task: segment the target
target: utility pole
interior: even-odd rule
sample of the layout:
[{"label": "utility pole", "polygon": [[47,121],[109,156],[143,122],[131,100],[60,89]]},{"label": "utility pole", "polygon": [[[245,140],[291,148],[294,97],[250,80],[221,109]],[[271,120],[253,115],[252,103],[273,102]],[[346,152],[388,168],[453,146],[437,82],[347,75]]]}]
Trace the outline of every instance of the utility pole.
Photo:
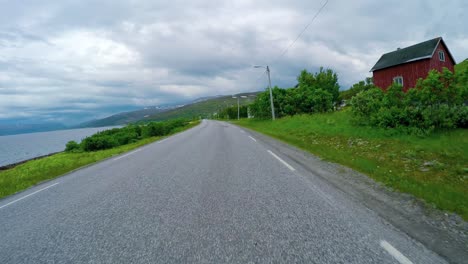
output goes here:
[{"label": "utility pole", "polygon": [[272,120],[275,120],[275,113],[273,99],[271,83],[270,73],[270,69],[268,65],[266,67],[257,65],[258,66],[252,66],[255,68],[266,68],[266,71],[268,76],[269,86],[270,100],[271,108]]},{"label": "utility pole", "polygon": [[271,83],[270,72],[269,66],[267,64],[266,69],[268,76],[269,84],[270,100],[271,106],[272,120],[275,120],[275,113],[273,99]]}]

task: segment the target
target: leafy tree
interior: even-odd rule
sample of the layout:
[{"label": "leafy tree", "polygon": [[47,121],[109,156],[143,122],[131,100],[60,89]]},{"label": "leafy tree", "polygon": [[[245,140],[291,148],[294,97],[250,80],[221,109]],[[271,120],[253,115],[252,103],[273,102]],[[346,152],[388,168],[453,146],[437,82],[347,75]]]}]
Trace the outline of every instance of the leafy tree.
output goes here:
[{"label": "leafy tree", "polygon": [[270,98],[268,89],[265,89],[267,90],[263,92],[258,94],[254,102],[251,106],[251,109],[252,115],[256,118],[262,119],[266,119],[271,118],[271,113]]},{"label": "leafy tree", "polygon": [[[333,110],[338,101],[339,91],[338,79],[337,74],[330,69],[326,69],[320,68],[319,72],[313,74],[304,69],[297,78],[299,83],[297,88],[283,89],[276,86],[272,89],[276,117],[280,117],[288,115],[293,115],[301,113],[308,113],[325,112]],[[257,118],[271,118],[271,111],[269,93],[268,89],[264,92],[259,94],[254,102],[251,106],[252,114]]]},{"label": "leafy tree", "polygon": [[362,91],[366,91],[374,88],[378,88],[373,84],[373,80],[370,76],[363,81],[359,81],[358,83],[353,84],[351,88],[347,90],[343,91],[341,91],[339,97],[339,101],[348,100],[349,100],[360,92]]},{"label": "leafy tree", "polygon": [[[220,111],[219,115],[221,118],[232,119],[237,119],[238,113],[238,107],[236,106],[231,106]],[[248,116],[248,105],[243,105],[239,107],[239,117],[242,118],[247,118]]]},{"label": "leafy tree", "polygon": [[338,83],[338,76],[333,70],[320,67],[319,72],[313,74],[307,71],[308,70],[303,70],[297,78],[298,82],[298,88],[301,90],[312,90],[321,89],[331,94],[333,103],[337,103],[339,98],[339,89],[340,87]]}]

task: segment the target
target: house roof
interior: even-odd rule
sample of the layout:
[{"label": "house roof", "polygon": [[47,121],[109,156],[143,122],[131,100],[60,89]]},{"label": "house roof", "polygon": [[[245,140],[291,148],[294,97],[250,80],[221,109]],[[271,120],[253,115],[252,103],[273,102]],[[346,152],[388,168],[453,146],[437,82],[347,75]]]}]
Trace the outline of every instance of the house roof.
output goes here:
[{"label": "house roof", "polygon": [[411,46],[387,53],[381,56],[381,57],[371,70],[371,72],[382,69],[406,63],[420,60],[425,59],[432,58],[433,55],[440,42],[442,42],[446,48],[452,61],[455,63],[455,61],[449,51],[442,38],[438,37],[433,39],[416,44]]}]

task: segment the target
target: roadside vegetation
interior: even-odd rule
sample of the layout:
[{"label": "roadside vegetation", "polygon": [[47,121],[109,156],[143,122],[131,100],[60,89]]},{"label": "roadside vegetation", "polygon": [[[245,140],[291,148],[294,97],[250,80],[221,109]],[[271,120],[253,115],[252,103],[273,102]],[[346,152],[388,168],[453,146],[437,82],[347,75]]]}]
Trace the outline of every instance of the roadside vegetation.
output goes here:
[{"label": "roadside vegetation", "polygon": [[131,124],[121,128],[116,128],[99,132],[82,140],[80,144],[73,141],[67,142],[65,150],[67,152],[87,152],[108,149],[113,148],[132,143],[135,143],[145,138],[163,136],[170,134],[188,125],[188,122],[182,119],[177,119],[164,122],[152,122],[140,125]]},{"label": "roadside vegetation", "polygon": [[218,113],[217,118],[226,119],[237,119],[239,113],[239,117],[242,118],[247,118],[248,116],[248,105],[243,105],[238,108],[237,106],[233,106],[231,107],[225,108]]},{"label": "roadside vegetation", "polygon": [[181,120],[173,120],[165,122],[153,122],[139,126],[133,125],[100,132],[86,138],[79,144],[73,141],[67,143],[65,152],[60,153],[40,159],[30,161],[17,166],[8,170],[0,171],[0,198],[7,196],[35,185],[43,181],[52,179],[79,168],[99,161],[134,149],[161,139],[166,136],[188,129],[197,125],[199,121],[188,122]]},{"label": "roadside vegetation", "polygon": [[238,124],[276,138],[308,151],[326,160],[339,163],[364,173],[387,186],[403,192],[410,193],[442,209],[456,212],[464,218],[468,220],[468,132],[465,128],[442,132],[436,132],[423,137],[403,133],[397,129],[385,129],[366,126],[357,126],[351,121],[352,115],[349,109],[343,111],[311,115],[298,115],[279,119],[275,121],[267,120],[243,119]]},{"label": "roadside vegetation", "polygon": [[313,74],[304,70],[298,77],[298,84],[295,88],[283,89],[277,87],[273,89],[275,110],[279,119],[272,123],[268,92],[260,93],[250,109],[255,118],[241,120],[238,124],[258,131],[297,146],[327,160],[339,163],[364,173],[387,186],[399,191],[409,193],[440,209],[456,212],[468,221],[468,132],[467,128],[468,108],[468,67],[459,67],[455,74],[445,70],[441,72],[431,71],[426,79],[419,80],[417,86],[404,93],[401,86],[392,85],[384,91],[374,86],[371,79],[359,82],[346,91],[340,93],[337,74],[329,69]]}]

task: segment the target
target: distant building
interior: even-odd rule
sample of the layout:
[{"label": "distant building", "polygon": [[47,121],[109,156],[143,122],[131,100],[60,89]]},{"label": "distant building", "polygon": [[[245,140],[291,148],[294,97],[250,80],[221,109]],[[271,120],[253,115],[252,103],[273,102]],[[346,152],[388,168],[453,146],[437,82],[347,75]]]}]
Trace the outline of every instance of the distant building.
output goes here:
[{"label": "distant building", "polygon": [[370,71],[373,72],[373,81],[376,86],[385,89],[393,83],[398,83],[402,85],[405,91],[415,86],[418,79],[427,77],[428,72],[433,69],[440,71],[445,67],[454,72],[455,61],[444,41],[441,36],[415,45],[387,53],[382,56]]}]

